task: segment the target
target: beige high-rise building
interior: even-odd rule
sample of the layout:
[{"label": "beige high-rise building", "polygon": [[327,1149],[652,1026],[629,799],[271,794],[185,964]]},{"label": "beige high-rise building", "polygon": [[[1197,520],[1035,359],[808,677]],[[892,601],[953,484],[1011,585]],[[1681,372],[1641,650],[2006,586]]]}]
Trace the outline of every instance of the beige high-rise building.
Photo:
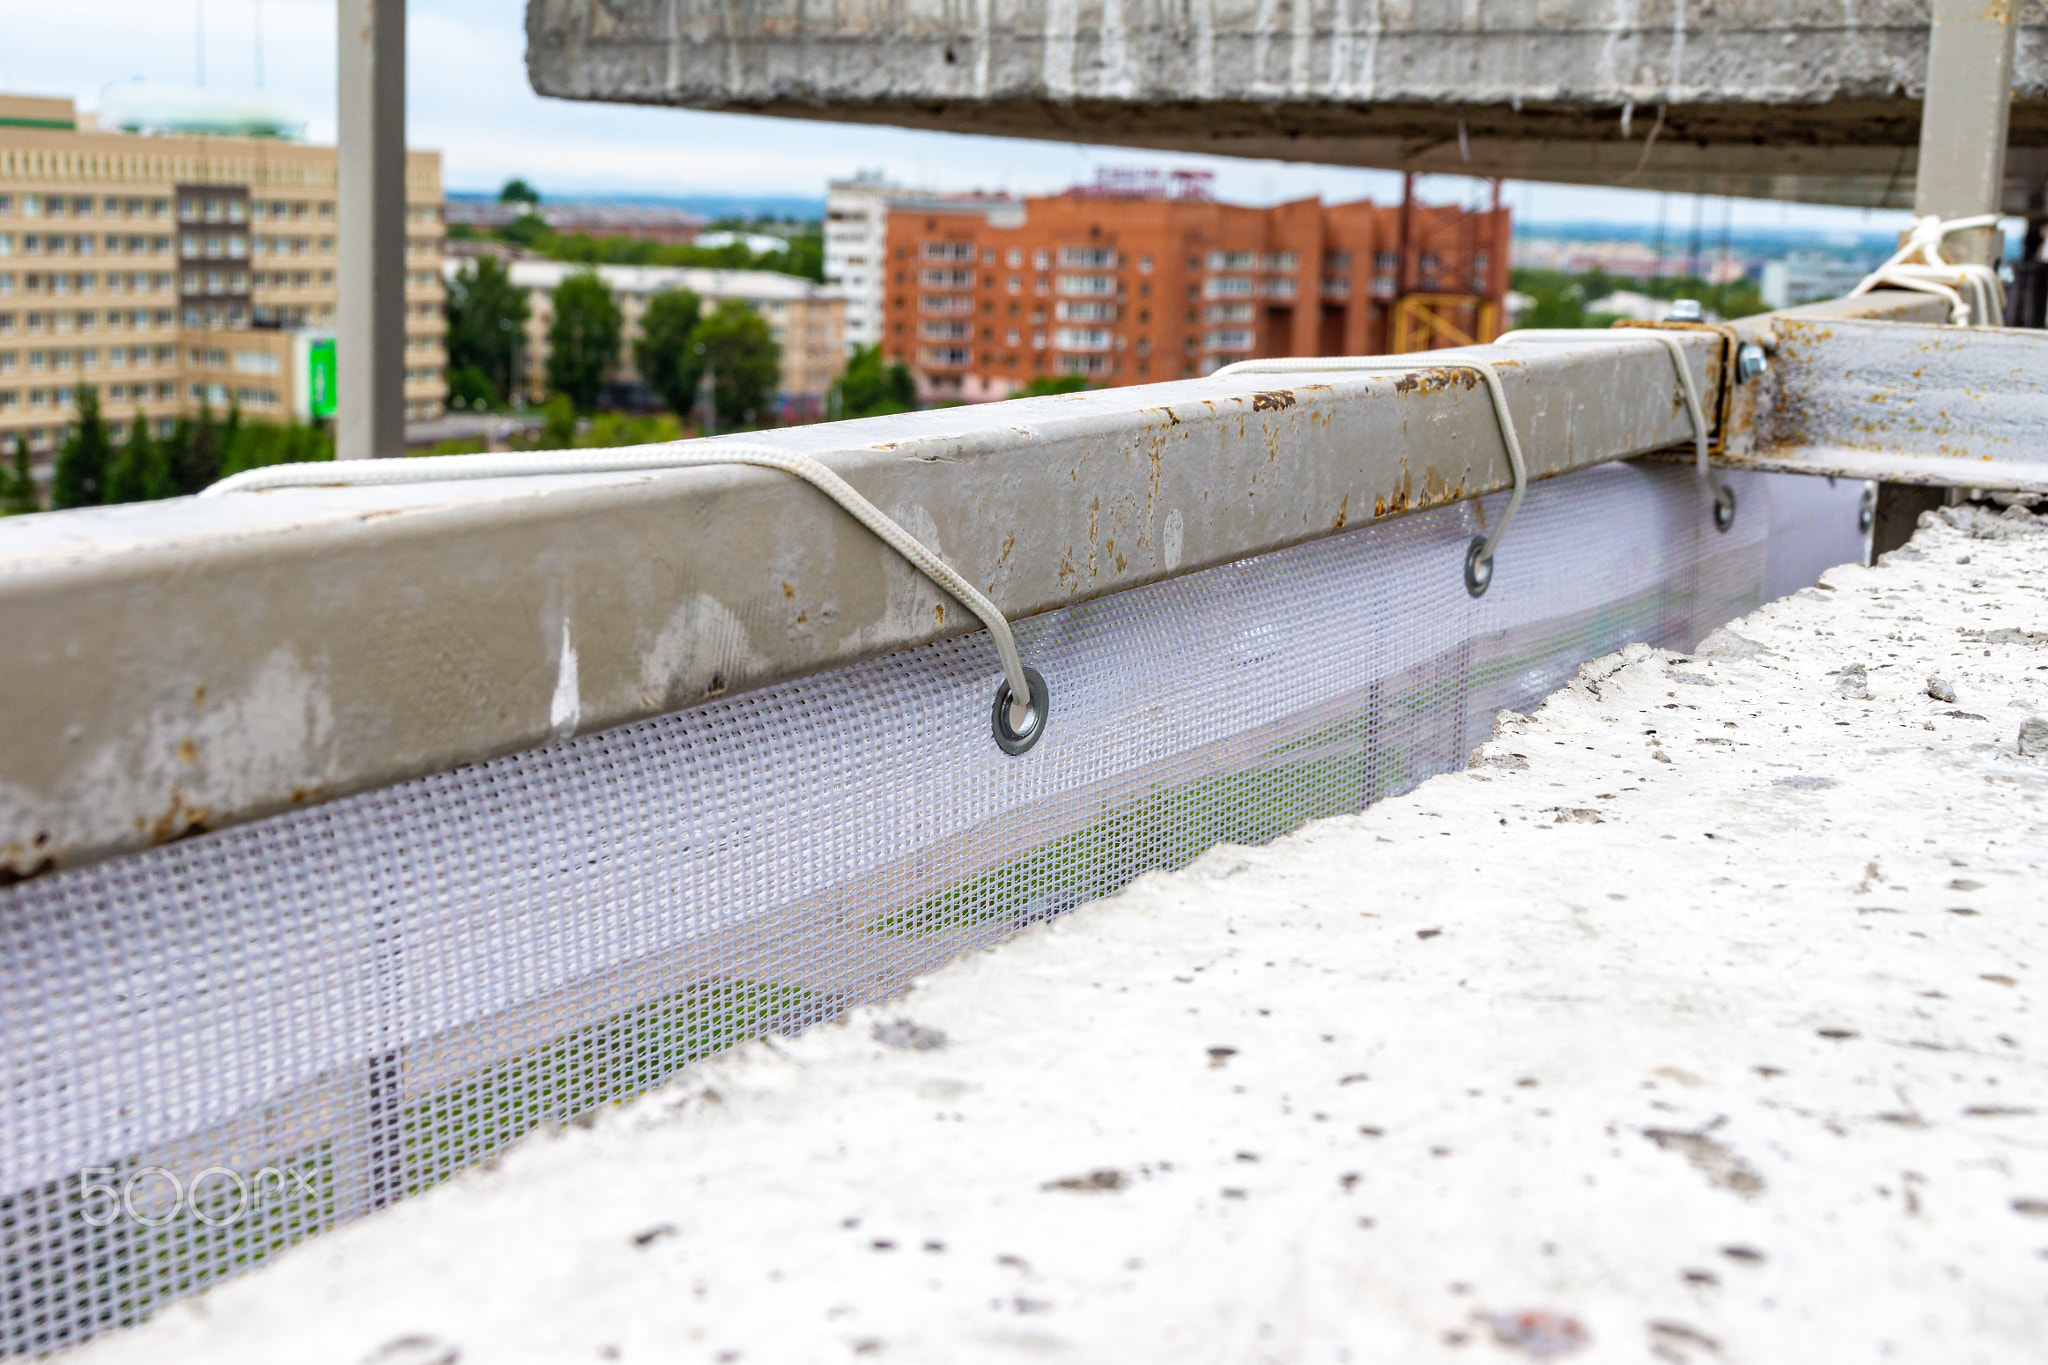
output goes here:
[{"label": "beige high-rise building", "polygon": [[[138,414],[160,432],[207,404],[218,417],[233,403],[250,419],[282,422],[317,415],[331,402],[329,357],[336,302],[335,150],[272,138],[100,131],[66,99],[0,95],[0,449],[23,436],[41,473],[75,417],[77,388],[93,384],[118,438]],[[442,198],[438,152],[408,154],[406,408],[409,419],[437,416],[446,397]]]}]

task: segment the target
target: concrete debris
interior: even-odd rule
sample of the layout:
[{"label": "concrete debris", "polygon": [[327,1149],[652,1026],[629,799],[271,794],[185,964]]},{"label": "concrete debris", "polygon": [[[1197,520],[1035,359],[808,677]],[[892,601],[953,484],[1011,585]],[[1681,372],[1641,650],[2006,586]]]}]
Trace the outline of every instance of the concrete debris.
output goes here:
[{"label": "concrete debris", "polygon": [[2027,756],[2048,756],[2048,720],[2030,716],[2021,725],[2018,736],[2017,746],[2019,754]]},{"label": "concrete debris", "polygon": [[1996,513],[1981,505],[1967,503],[1938,509],[1922,515],[1922,523],[1932,520],[1942,522],[1975,540],[2000,540],[2018,536],[2030,536],[2048,530],[2048,518],[2036,518],[2025,506],[2016,504]]},{"label": "concrete debris", "polygon": [[1841,670],[1835,687],[1841,696],[1850,700],[1866,700],[1870,696],[1866,668],[1861,664],[1853,664]]},{"label": "concrete debris", "polygon": [[1589,1343],[1589,1334],[1582,1324],[1569,1316],[1541,1310],[1526,1310],[1512,1313],[1482,1313],[1475,1316],[1490,1328],[1496,1343],[1537,1359],[1546,1359],[1577,1352]]},{"label": "concrete debris", "polygon": [[[1934,517],[1910,557],[1828,571],[1832,591],[1798,592],[1736,623],[1754,656],[1675,655],[1638,646],[1588,669],[1529,716],[1502,716],[1471,769],[1258,848],[1221,848],[935,971],[902,1000],[704,1060],[640,1099],[534,1135],[446,1184],[321,1237],[75,1353],[76,1362],[356,1365],[405,1340],[476,1363],[632,1360],[1251,1363],[1566,1357],[1579,1362],[2039,1361],[2048,1333],[2048,1148],[2037,1139],[2048,1104],[2048,766],[1998,725],[1960,718],[1922,686],[1935,675],[1995,714],[2048,685],[2048,656],[1995,632],[2040,624],[2048,601],[2048,536],[1992,537]],[[1869,696],[1837,690],[1843,659],[1861,660]],[[1666,673],[1680,657],[1716,687],[1675,687]],[[2048,726],[2030,713],[2022,744],[2048,750]]]},{"label": "concrete debris", "polygon": [[1724,1145],[1710,1136],[1711,1130],[1720,1124],[1718,1119],[1702,1132],[1683,1132],[1653,1128],[1644,1130],[1644,1136],[1663,1149],[1679,1152],[1714,1185],[1731,1191],[1745,1198],[1754,1198],[1765,1189],[1763,1178]]},{"label": "concrete debris", "polygon": [[908,1019],[898,1019],[889,1022],[876,1024],[872,1031],[873,1039],[889,1047],[922,1051],[930,1051],[943,1047],[947,1041],[945,1032],[919,1025]]},{"label": "concrete debris", "polygon": [[1756,643],[1724,627],[1711,632],[1693,652],[1695,657],[1702,659],[1748,659],[1773,653]]},{"label": "concrete debris", "polygon": [[2032,646],[2048,646],[2048,633],[2009,627],[1992,630],[1963,629],[1960,633],[1965,640],[1986,644],[2018,644]]},{"label": "concrete debris", "polygon": [[1953,704],[1958,700],[1958,695],[1952,685],[1937,676],[1929,676],[1925,685],[1925,693],[1935,700]]}]

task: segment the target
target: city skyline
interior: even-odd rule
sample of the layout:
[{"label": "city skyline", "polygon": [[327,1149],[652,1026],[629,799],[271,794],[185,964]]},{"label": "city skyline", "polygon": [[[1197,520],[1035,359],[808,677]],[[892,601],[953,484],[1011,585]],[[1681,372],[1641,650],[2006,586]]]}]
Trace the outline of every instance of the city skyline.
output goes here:
[{"label": "city skyline", "polygon": [[[827,180],[877,168],[894,182],[921,189],[1056,193],[1093,177],[1101,166],[1189,167],[1216,172],[1219,198],[1259,206],[1316,195],[1328,202],[1399,199],[1400,177],[1392,172],[690,111],[542,100],[526,85],[522,7],[505,0],[413,0],[409,8],[408,141],[442,152],[451,191],[487,191],[518,175],[554,195],[713,194],[821,197]],[[202,0],[196,9],[148,4],[143,0],[81,0],[12,17],[15,38],[0,55],[0,91],[72,96],[83,110],[96,110],[109,86],[134,78],[228,90],[262,86],[299,106],[310,142],[331,142],[334,136],[335,33],[332,0]],[[1521,222],[1648,222],[1659,213],[1657,193],[1510,181],[1505,200]],[[1735,226],[1867,230],[1904,226],[1907,214],[1735,199],[1731,211]],[[1464,204],[1480,191],[1447,176],[1428,186],[1432,201]],[[1672,194],[1665,207],[1675,220],[1690,219],[1692,197]]]}]

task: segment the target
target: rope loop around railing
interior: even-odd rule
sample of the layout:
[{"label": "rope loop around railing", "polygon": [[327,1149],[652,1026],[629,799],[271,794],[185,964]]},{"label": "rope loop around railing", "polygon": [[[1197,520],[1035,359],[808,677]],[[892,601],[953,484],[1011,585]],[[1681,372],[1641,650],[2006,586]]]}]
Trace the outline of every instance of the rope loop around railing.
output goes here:
[{"label": "rope loop around railing", "polygon": [[1502,345],[1529,343],[1562,345],[1573,344],[1626,343],[1652,339],[1666,348],[1675,369],[1694,434],[1696,477],[1713,496],[1715,528],[1725,533],[1732,526],[1735,514],[1735,498],[1732,488],[1714,478],[1709,458],[1710,428],[1682,343],[1672,332],[1646,328],[1606,329],[1519,329],[1502,334],[1491,344]]},{"label": "rope loop around railing", "polygon": [[1454,368],[1478,373],[1488,388],[1514,483],[1507,507],[1489,535],[1475,538],[1468,548],[1464,575],[1468,592],[1475,597],[1483,595],[1492,581],[1495,552],[1521,505],[1528,485],[1526,463],[1508,408],[1505,391],[1494,365],[1450,352],[1433,352],[1383,356],[1351,356],[1248,360],[1220,368],[1211,375],[1212,379],[1242,375],[1320,372],[1409,372],[1432,368]]},{"label": "rope loop around railing", "polygon": [[1007,754],[1023,754],[1043,735],[1049,716],[1049,696],[1044,678],[1021,662],[1010,624],[992,600],[833,471],[812,456],[765,444],[688,441],[584,450],[522,452],[277,465],[248,470],[215,483],[199,495],[205,497],[290,488],[383,486],[494,478],[655,471],[726,465],[745,465],[782,470],[811,484],[973,613],[988,629],[1005,675],[997,693],[991,722],[996,742]]},{"label": "rope loop around railing", "polygon": [[2002,324],[2005,304],[2003,286],[1994,268],[1988,265],[1950,262],[1942,255],[1941,246],[1946,237],[1960,231],[1995,227],[2000,219],[1996,213],[1944,220],[1932,215],[1919,218],[1898,250],[1849,292],[1852,298],[1887,286],[1936,295],[1949,301],[1952,326],[1993,326]]}]

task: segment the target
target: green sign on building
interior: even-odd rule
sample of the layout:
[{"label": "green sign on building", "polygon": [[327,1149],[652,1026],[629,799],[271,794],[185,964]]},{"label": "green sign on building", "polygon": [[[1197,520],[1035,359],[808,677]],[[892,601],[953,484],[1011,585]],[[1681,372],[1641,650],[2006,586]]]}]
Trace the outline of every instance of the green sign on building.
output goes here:
[{"label": "green sign on building", "polygon": [[332,336],[313,340],[307,349],[304,379],[308,403],[308,417],[314,420],[332,419],[335,409],[336,342]]}]

